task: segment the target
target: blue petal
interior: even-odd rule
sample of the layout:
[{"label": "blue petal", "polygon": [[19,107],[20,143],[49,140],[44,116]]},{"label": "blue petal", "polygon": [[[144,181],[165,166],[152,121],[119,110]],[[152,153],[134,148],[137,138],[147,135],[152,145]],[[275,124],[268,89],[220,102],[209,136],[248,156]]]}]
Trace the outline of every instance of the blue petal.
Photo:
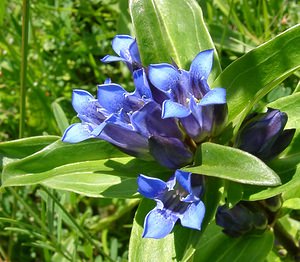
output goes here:
[{"label": "blue petal", "polygon": [[182,105],[176,102],[174,102],[170,100],[167,100],[163,102],[162,109],[162,118],[166,118],[175,117],[182,118],[186,117],[191,114],[191,111],[189,109]]},{"label": "blue petal", "polygon": [[121,51],[128,50],[129,50],[130,45],[135,41],[131,36],[127,35],[116,35],[112,41],[112,47],[115,52],[119,55],[121,55]]},{"label": "blue petal", "polygon": [[180,170],[176,170],[175,174],[177,182],[185,189],[185,191],[189,193],[190,194],[192,193],[191,182],[191,173],[189,172],[185,172]]},{"label": "blue petal", "polygon": [[88,126],[78,123],[74,123],[76,124],[73,124],[66,129],[62,137],[62,141],[64,142],[73,143],[77,143],[85,140],[92,137],[90,131],[88,130]]},{"label": "blue petal", "polygon": [[212,49],[208,50],[206,50],[199,53],[194,59],[190,67],[190,73],[192,78],[197,80],[208,79],[208,77],[211,71],[212,67],[213,60],[213,56],[214,50]]},{"label": "blue petal", "polygon": [[223,88],[215,88],[211,90],[201,99],[199,105],[203,106],[217,104],[225,104],[226,102],[226,90]]},{"label": "blue petal", "polygon": [[127,128],[123,126],[118,125],[110,123],[107,123],[103,129],[101,135],[101,139],[105,140],[113,144],[121,149],[128,154],[146,159],[151,159],[149,152],[148,145],[148,139],[143,136],[135,131],[131,130],[129,124]]},{"label": "blue petal", "polygon": [[144,196],[151,199],[158,198],[159,198],[160,195],[164,193],[164,192],[167,188],[167,186],[165,182],[159,179],[145,176],[140,174],[137,180],[138,186],[138,192]]},{"label": "blue petal", "polygon": [[143,236],[141,237],[159,239],[163,238],[169,234],[172,230],[175,224],[178,219],[178,217],[171,213],[167,213],[163,208],[163,210],[157,209],[155,208],[147,214],[144,224],[144,229]]},{"label": "blue petal", "polygon": [[98,85],[98,94],[97,96],[99,104],[109,112],[112,113],[116,113],[121,109],[124,107],[125,98],[125,94],[127,93],[120,85],[114,84],[104,84],[102,85]]},{"label": "blue petal", "polygon": [[75,111],[79,114],[85,114],[88,107],[89,107],[90,101],[95,100],[95,98],[88,92],[84,90],[75,89],[74,91],[73,89],[72,100],[72,104]]},{"label": "blue petal", "polygon": [[201,225],[205,214],[205,207],[202,201],[197,202],[199,203],[191,203],[187,209],[180,218],[180,219],[182,226],[194,229],[198,229],[199,230],[201,229]]},{"label": "blue petal", "polygon": [[107,55],[101,59],[100,60],[101,62],[106,63],[114,62],[119,61],[126,61],[126,59],[120,57],[109,55]]},{"label": "blue petal", "polygon": [[180,72],[173,66],[169,64],[163,63],[161,64],[154,64],[149,66],[149,78],[151,83],[157,88],[162,91],[167,92],[171,90],[177,91],[176,90],[180,80]]},{"label": "blue petal", "polygon": [[151,99],[152,97],[152,95],[150,87],[144,71],[144,69],[137,69],[139,70],[135,70],[133,73],[134,82],[136,89],[133,95],[138,96],[144,99]]},{"label": "blue petal", "polygon": [[131,56],[133,62],[134,61],[140,63],[141,63],[140,55],[139,53],[138,46],[136,42],[136,40],[134,40],[129,47],[129,52]]},{"label": "blue petal", "polygon": [[171,137],[182,138],[182,134],[175,120],[171,118],[169,119],[161,119],[161,110],[160,106],[156,103],[151,101],[146,104],[139,110],[133,113],[131,118],[131,122],[135,129],[142,134],[148,137],[152,135],[160,135],[166,137]]},{"label": "blue petal", "polygon": [[149,140],[149,146],[150,152],[157,162],[166,167],[172,169],[176,169],[183,166],[188,164],[192,161],[193,157],[192,153],[182,141],[176,138],[170,138],[159,136],[152,136]]}]

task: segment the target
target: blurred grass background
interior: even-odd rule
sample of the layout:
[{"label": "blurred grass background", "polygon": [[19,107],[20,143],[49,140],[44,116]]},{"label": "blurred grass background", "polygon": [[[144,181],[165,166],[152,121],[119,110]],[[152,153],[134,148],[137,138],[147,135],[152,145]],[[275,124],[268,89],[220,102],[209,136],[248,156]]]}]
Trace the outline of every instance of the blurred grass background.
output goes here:
[{"label": "blurred grass background", "polygon": [[[116,34],[132,34],[130,16],[128,12],[128,0],[31,0],[29,15],[29,35],[25,130],[25,137],[46,134],[61,135],[64,129],[72,121],[75,114],[70,103],[73,88],[80,88],[95,93],[97,84],[103,83],[108,76],[129,90],[133,87],[131,76],[126,67],[121,63],[103,64],[98,60],[108,54],[112,54],[111,41]],[[117,199],[93,199],[67,192],[61,192],[39,187],[25,187],[17,190],[13,189],[0,193],[0,261],[127,261],[128,244],[131,225],[137,201]],[[300,8],[296,0],[213,0],[209,1],[199,0],[208,27],[220,56],[223,69],[234,60],[283,31],[300,22]],[[20,76],[22,29],[22,1],[12,0],[0,0],[0,141],[18,139],[19,118]],[[291,93],[298,83],[299,74],[294,74],[267,96],[267,100],[271,101]]]}]

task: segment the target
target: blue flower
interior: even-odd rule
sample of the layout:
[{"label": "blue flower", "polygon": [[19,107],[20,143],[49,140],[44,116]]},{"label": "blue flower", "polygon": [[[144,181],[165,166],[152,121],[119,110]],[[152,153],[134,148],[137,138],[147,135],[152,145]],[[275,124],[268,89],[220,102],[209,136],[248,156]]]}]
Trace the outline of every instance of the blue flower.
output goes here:
[{"label": "blue flower", "polygon": [[139,193],[146,197],[156,201],[156,207],[148,213],[145,219],[143,237],[148,238],[154,238],[159,239],[164,237],[170,233],[178,219],[180,220],[182,226],[194,229],[200,230],[205,212],[205,207],[203,203],[200,199],[200,197],[203,192],[203,184],[202,177],[198,175],[193,175],[189,173],[178,170],[177,169],[174,175],[167,183],[159,179],[140,175],[137,180]]},{"label": "blue flower", "polygon": [[283,130],[287,122],[288,118],[287,114],[278,110],[269,108],[266,113],[255,113],[251,114],[244,120],[240,129],[238,132],[237,138],[234,146],[240,149],[248,152],[256,156],[264,161],[268,161],[280,154],[291,142],[295,132],[295,129],[291,129]]},{"label": "blue flower", "polygon": [[164,63],[160,64],[154,64],[149,66],[149,80],[161,93],[156,101],[163,101],[162,106],[162,117],[167,118],[174,117],[179,118],[186,132],[195,142],[199,143],[206,139],[219,133],[225,123],[227,116],[226,90],[222,88],[215,88],[211,90],[208,85],[207,80],[211,70],[213,61],[213,50],[206,50],[198,54],[192,62],[189,71],[179,69],[172,65]]},{"label": "blue flower", "polygon": [[76,143],[91,138],[97,138],[105,140],[120,148],[123,151],[131,155],[147,159],[155,158],[159,163],[169,168],[177,168],[192,162],[193,156],[190,148],[184,144],[184,137],[175,119],[161,119],[161,106],[153,100],[150,88],[143,68],[133,72],[133,75],[136,88],[134,92],[130,93],[125,90],[119,85],[108,82],[98,86],[98,94],[96,100],[89,92],[82,90],[74,90],[72,101],[73,106],[81,123],[74,124],[67,128],[62,138],[63,142]]},{"label": "blue flower", "polygon": [[101,59],[102,62],[107,63],[118,61],[124,61],[127,65],[131,72],[142,67],[141,65],[141,61],[137,44],[135,39],[130,36],[126,35],[116,35],[112,41],[112,47],[118,56],[114,56],[108,55]]}]

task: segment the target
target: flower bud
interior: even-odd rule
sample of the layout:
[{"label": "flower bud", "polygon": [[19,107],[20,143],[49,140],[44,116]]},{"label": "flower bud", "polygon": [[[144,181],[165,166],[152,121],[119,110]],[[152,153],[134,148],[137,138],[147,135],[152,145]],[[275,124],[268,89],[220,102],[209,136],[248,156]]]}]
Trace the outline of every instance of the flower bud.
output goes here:
[{"label": "flower bud", "polygon": [[287,122],[288,117],[286,113],[280,111],[275,109],[268,108],[268,111],[265,113],[254,113],[248,116],[244,121],[238,133],[237,138],[235,142],[235,147],[250,153],[256,156],[264,161],[268,161],[272,159],[281,153],[290,143],[295,133],[295,129],[283,130]]},{"label": "flower bud", "polygon": [[268,219],[266,215],[262,209],[253,202],[241,201],[231,209],[227,208],[226,205],[219,207],[216,216],[216,221],[217,225],[223,227],[223,232],[228,235],[232,237],[238,237],[242,235],[252,233],[250,234],[260,233],[264,231],[267,227],[268,223]]}]

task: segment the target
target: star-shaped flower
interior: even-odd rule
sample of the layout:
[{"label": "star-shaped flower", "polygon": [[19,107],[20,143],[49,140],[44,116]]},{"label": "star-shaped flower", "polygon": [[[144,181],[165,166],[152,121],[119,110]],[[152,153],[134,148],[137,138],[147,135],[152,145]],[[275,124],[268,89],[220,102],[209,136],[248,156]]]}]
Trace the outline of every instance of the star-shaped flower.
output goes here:
[{"label": "star-shaped flower", "polygon": [[159,239],[164,237],[170,233],[178,219],[180,220],[182,226],[194,229],[200,230],[205,212],[205,207],[203,203],[200,199],[203,189],[203,183],[201,175],[194,175],[190,173],[179,170],[176,170],[174,175],[167,183],[159,179],[140,175],[137,180],[139,193],[148,198],[155,200],[157,204],[155,208],[148,213],[145,219],[143,237],[148,238],[154,238]]}]

